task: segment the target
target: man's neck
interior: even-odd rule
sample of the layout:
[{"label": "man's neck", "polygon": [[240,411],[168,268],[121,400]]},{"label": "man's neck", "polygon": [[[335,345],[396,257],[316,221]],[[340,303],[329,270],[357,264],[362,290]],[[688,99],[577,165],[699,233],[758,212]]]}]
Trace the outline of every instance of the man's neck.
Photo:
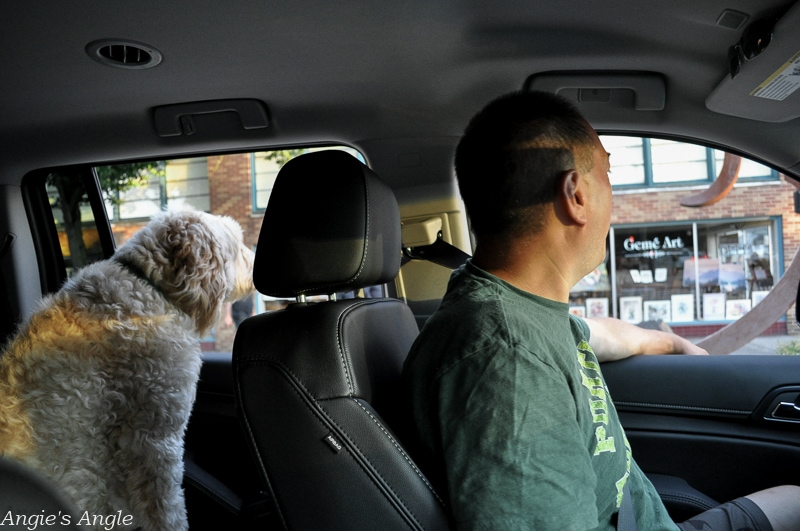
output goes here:
[{"label": "man's neck", "polygon": [[502,253],[494,252],[490,248],[478,246],[472,260],[475,265],[520,289],[538,296],[559,302],[568,302],[570,290],[577,281],[573,281],[570,275],[561,266],[558,257],[554,257],[548,252],[537,252],[537,249],[549,249],[545,246],[538,247],[534,244],[528,248],[524,246],[516,246],[512,249]]}]

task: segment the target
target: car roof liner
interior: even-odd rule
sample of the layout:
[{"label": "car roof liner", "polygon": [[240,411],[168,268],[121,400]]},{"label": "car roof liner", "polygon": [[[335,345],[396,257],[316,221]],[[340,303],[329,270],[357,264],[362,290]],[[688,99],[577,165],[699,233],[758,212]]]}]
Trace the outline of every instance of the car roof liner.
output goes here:
[{"label": "car roof liner", "polygon": [[800,34],[797,30],[800,25],[800,2],[793,5],[775,24],[770,41],[762,51],[748,60],[740,61],[740,71],[733,78],[728,72],[715,90],[707,97],[705,104],[708,109],[717,113],[766,122],[786,122],[800,117],[800,54]]}]

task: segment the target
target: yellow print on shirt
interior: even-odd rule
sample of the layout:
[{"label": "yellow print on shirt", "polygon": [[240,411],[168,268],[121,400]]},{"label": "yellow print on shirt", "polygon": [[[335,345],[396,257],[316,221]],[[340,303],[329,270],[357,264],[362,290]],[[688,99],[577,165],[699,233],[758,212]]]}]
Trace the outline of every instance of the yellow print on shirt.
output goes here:
[{"label": "yellow print on shirt", "polygon": [[608,436],[606,430],[609,419],[609,412],[607,394],[600,373],[600,367],[596,362],[587,360],[587,353],[593,352],[587,341],[581,341],[577,348],[578,361],[581,367],[582,385],[587,388],[590,394],[589,404],[594,423],[598,424],[595,429],[595,434],[597,441],[594,453],[595,457],[604,452],[616,452],[615,438]]},{"label": "yellow print on shirt", "polygon": [[626,471],[623,477],[616,482],[617,493],[616,504],[618,508],[621,507],[624,495],[623,490],[627,482],[630,475],[632,456],[631,448],[626,436],[623,434],[626,451]]}]

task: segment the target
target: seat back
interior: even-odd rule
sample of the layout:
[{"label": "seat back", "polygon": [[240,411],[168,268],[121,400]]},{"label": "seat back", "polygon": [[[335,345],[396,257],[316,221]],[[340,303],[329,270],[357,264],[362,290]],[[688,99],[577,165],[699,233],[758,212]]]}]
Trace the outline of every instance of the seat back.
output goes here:
[{"label": "seat back", "polygon": [[0,457],[0,518],[3,518],[3,526],[9,522],[12,529],[34,529],[40,526],[44,528],[55,525],[58,529],[71,530],[83,529],[79,524],[79,513],[65,495],[49,480],[36,471],[21,463],[8,458]]},{"label": "seat back", "polygon": [[[291,529],[448,529],[449,523],[442,501],[404,449],[391,427],[400,409],[398,388],[403,362],[419,330],[407,305],[395,299],[349,299],[314,303],[298,302],[283,310],[251,317],[240,324],[233,347],[235,387],[238,408],[251,444],[285,525]],[[259,238],[253,278],[259,292],[276,297],[300,297],[356,290],[392,280],[399,270],[401,242],[399,212],[392,191],[358,160],[342,152],[328,151],[304,155],[287,163],[277,177]]]}]

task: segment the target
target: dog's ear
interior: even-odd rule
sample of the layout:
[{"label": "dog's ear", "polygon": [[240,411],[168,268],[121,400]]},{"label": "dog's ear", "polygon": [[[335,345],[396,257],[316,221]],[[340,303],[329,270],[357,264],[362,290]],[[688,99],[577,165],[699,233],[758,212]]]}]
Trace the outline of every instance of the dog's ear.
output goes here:
[{"label": "dog's ear", "polygon": [[166,216],[158,237],[164,248],[164,262],[163,276],[158,285],[178,307],[194,318],[199,332],[203,334],[215,324],[228,290],[225,268],[226,261],[230,260],[230,246],[225,242],[220,240],[220,232],[209,226],[215,219],[200,212],[186,212],[181,215]]}]

